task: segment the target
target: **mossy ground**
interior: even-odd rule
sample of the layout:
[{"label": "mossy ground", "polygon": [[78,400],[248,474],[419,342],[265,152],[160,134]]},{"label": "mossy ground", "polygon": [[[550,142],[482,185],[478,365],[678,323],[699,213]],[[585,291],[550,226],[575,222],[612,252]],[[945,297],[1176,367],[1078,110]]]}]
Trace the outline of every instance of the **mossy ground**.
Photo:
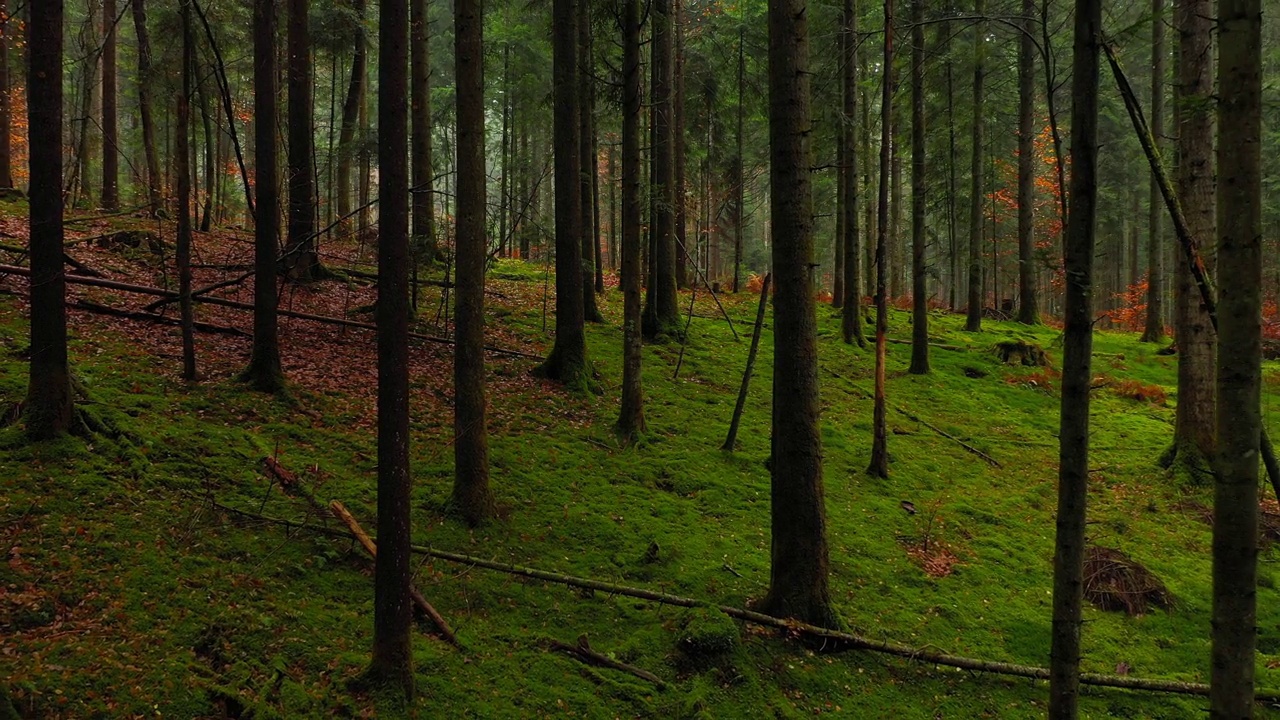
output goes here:
[{"label": "mossy ground", "polygon": [[[367,663],[372,623],[371,565],[354,544],[237,519],[210,506],[208,500],[269,515],[303,519],[307,507],[268,485],[259,461],[274,453],[322,500],[339,499],[373,528],[375,448],[368,403],[357,397],[372,368],[345,367],[346,384],[302,373],[307,349],[287,346],[292,398],[285,402],[247,391],[227,372],[188,388],[176,379],[179,364],[80,314],[73,316],[74,367],[122,436],[27,445],[16,426],[0,431],[0,536],[7,554],[0,568],[0,681],[27,717],[318,717],[399,713],[350,687]],[[620,295],[613,289],[600,302],[608,323],[588,327],[589,353],[605,393],[564,394],[555,384],[526,379],[531,359],[492,362],[492,485],[508,517],[473,531],[444,515],[452,473],[448,372],[415,376],[413,461],[415,541],[455,551],[741,606],[763,593],[768,580],[768,428],[772,341],[767,328],[736,453],[720,452],[740,379],[756,297],[723,297],[743,337],[736,343],[712,302],[699,299],[679,377],[673,379],[679,344],[645,347],[646,433],[636,447],[619,448],[613,432],[621,367]],[[1042,665],[1048,658],[1058,402],[1044,369],[1003,366],[992,352],[996,341],[1018,337],[1040,344],[1059,362],[1055,329],[987,321],[981,334],[963,333],[963,316],[934,313],[931,332],[947,349],[933,348],[931,375],[907,376],[908,346],[889,347],[889,401],[994,457],[998,468],[901,413],[890,410],[891,478],[869,479],[872,353],[840,343],[838,317],[819,307],[826,488],[834,602],[850,629],[886,639],[996,660]],[[755,628],[731,643],[718,622],[647,602],[572,589],[437,561],[419,561],[417,585],[458,630],[464,653],[431,638],[425,625],[415,639],[419,717],[759,717],[954,718],[1043,716],[1045,684],[948,670],[862,652],[824,655]],[[1184,503],[1210,501],[1207,488],[1182,486],[1155,464],[1171,438],[1173,407],[1126,399],[1102,387],[1094,396],[1090,538],[1125,552],[1157,573],[1177,599],[1176,609],[1135,618],[1088,609],[1084,634],[1085,670],[1202,681],[1207,677],[1210,598],[1210,530]],[[537,352],[550,346],[542,327],[542,267],[504,263],[488,300],[491,326]],[[1100,333],[1094,373],[1175,389],[1175,362],[1129,334]],[[1087,717],[1184,718],[1203,713],[1201,699],[1086,689],[1082,707]],[[1280,687],[1280,605],[1273,549],[1263,554],[1259,600],[1259,686]],[[0,296],[0,400],[18,399],[25,386],[26,320],[16,299]],[[593,648],[664,677],[667,689],[547,651],[545,638],[571,643],[586,632]],[[692,626],[720,642],[714,662],[689,662],[680,642]],[[940,577],[923,572],[919,559],[944,550],[955,559]],[[332,337],[339,354],[372,345],[371,334]],[[893,312],[891,338],[909,338],[909,316]],[[1272,381],[1263,402],[1269,424],[1280,419]]]}]

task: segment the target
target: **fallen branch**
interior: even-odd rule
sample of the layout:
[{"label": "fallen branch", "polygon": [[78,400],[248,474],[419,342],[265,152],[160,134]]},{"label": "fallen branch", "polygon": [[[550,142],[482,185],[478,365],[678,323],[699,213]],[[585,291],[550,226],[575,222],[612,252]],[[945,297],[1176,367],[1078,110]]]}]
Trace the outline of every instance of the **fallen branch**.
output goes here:
[{"label": "fallen branch", "polygon": [[1001,467],[1000,463],[989,455],[960,439],[950,434],[938,427],[926,421],[901,407],[895,406],[895,410],[909,419],[922,425],[932,430],[938,434],[957,443],[969,452],[979,457],[994,467]]},{"label": "fallen branch", "polygon": [[[64,262],[79,271],[85,275],[98,278],[105,277],[102,273],[73,258],[68,253],[63,253]],[[28,254],[28,249],[23,247],[5,244],[0,244],[0,250],[17,254],[24,255]]]},{"label": "fallen branch", "polygon": [[[97,314],[120,318],[173,326],[181,326],[181,320],[147,312],[127,310],[85,300],[68,302],[68,308],[80,310]],[[252,334],[238,328],[219,325],[201,321],[195,321],[193,327],[202,332],[231,335],[239,337],[251,338]]]},{"label": "fallen branch", "polygon": [[[178,298],[178,293],[158,288],[104,279],[75,276],[66,276],[66,283],[99,287],[152,296],[174,299]],[[289,310],[281,308],[276,311],[281,316],[327,324],[376,331],[377,327],[373,324]],[[253,304],[207,295],[192,298],[195,302],[248,311],[254,310]],[[542,356],[515,350],[490,346],[486,346],[484,350],[495,354],[535,360],[544,360]],[[412,339],[451,345],[456,344],[454,339],[409,332],[408,336]],[[0,264],[0,272],[29,277],[31,271],[25,267]]]},{"label": "fallen branch", "polygon": [[[368,553],[376,559],[377,555],[377,549],[376,545],[342,503],[335,500],[330,503],[329,507],[335,517],[342,521]],[[421,594],[416,588],[411,585],[409,591],[415,605],[431,619],[444,639],[452,645],[459,648],[460,644],[450,626],[438,612]]]},{"label": "fallen branch", "polygon": [[563,652],[576,659],[589,664],[625,672],[651,683],[661,689],[665,689],[665,683],[658,677],[650,672],[626,663],[621,662],[609,657],[590,648],[587,636],[584,634],[579,637],[576,645],[570,645],[551,638],[547,642],[551,648]]},{"label": "fallen branch", "polygon": [[[1049,668],[963,657],[886,641],[874,640],[856,634],[823,628],[793,620],[777,618],[757,612],[654,591],[509,564],[413,544],[412,552],[452,562],[560,584],[682,607],[702,607],[716,610],[739,620],[784,631],[788,633],[831,642],[844,649],[860,649],[942,666],[995,674],[1036,679],[1049,679]],[[1082,672],[1080,682],[1084,685],[1176,694],[1208,696],[1208,684]],[[340,538],[350,538],[346,533],[303,523],[260,515],[215,503],[214,507],[255,520]],[[1280,690],[1255,689],[1254,698],[1261,701],[1280,701]]]},{"label": "fallen branch", "polygon": [[[951,351],[963,351],[968,349],[960,346],[931,341],[927,342],[929,346]],[[909,340],[892,338],[887,338],[887,342],[895,344],[911,345],[913,341]]]},{"label": "fallen branch", "polygon": [[[193,291],[190,296],[194,300],[213,291],[242,283],[247,279],[255,275],[251,270],[233,278],[215,283]],[[153,312],[164,306],[178,301],[179,298],[164,297],[147,305],[143,309],[148,312]]]}]

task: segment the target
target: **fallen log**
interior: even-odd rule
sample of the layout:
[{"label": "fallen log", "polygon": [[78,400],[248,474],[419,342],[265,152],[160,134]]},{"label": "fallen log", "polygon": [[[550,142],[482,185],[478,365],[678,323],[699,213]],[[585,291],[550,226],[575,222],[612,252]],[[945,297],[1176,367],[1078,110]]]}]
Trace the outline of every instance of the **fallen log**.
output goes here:
[{"label": "fallen log", "polygon": [[[333,514],[347,526],[351,533],[372,557],[377,558],[377,546],[342,503],[335,500],[330,503],[329,507]],[[411,585],[409,590],[414,603],[422,612],[430,618],[444,639],[452,645],[461,648],[455,634],[447,622],[416,588]]]},{"label": "fallen log", "polygon": [[[98,278],[75,276],[66,276],[66,283],[98,287],[164,298],[177,299],[179,293],[159,288]],[[276,311],[279,316],[373,331],[378,330],[375,324],[330,317],[280,308]],[[254,309],[252,304],[208,295],[192,298],[195,302],[241,310],[250,311]],[[543,361],[542,356],[515,350],[486,345],[485,351],[495,354]],[[451,345],[455,344],[455,339],[410,332],[409,338],[424,341]],[[25,267],[0,264],[0,272],[29,277],[31,271]]]},{"label": "fallen log", "polygon": [[618,661],[590,648],[587,636],[584,634],[579,637],[576,645],[570,645],[551,638],[547,642],[551,648],[565,653],[585,663],[616,670],[627,673],[651,683],[660,689],[665,689],[665,683],[658,677],[650,672],[629,664]]},{"label": "fallen log", "polygon": [[[917,648],[889,641],[875,640],[856,634],[824,628],[788,619],[783,619],[748,610],[665,593],[509,564],[413,544],[412,552],[452,562],[560,584],[682,607],[700,607],[713,609],[745,622],[778,629],[788,634],[826,641],[845,649],[859,649],[942,666],[993,674],[1044,680],[1049,678],[1049,668],[956,656],[924,648]],[[1208,684],[1095,673],[1081,673],[1081,684],[1121,689],[1189,695],[1209,696]],[[347,534],[331,529],[245,511],[213,502],[215,507],[247,518],[339,538],[349,538]],[[1280,701],[1280,690],[1259,689],[1253,694],[1257,701]]]},{"label": "fallen log", "polygon": [[[69,254],[64,252],[63,257],[66,264],[70,265],[84,275],[98,278],[105,277],[102,273],[73,258]],[[28,249],[23,247],[5,244],[0,244],[0,250],[17,254],[24,255],[28,254]]]},{"label": "fallen log", "polygon": [[[78,300],[67,303],[69,308],[108,316],[174,326],[181,326],[181,320],[147,312],[126,310],[86,300]],[[194,328],[202,332],[231,335],[239,337],[251,338],[252,334],[240,329],[195,320]]]}]

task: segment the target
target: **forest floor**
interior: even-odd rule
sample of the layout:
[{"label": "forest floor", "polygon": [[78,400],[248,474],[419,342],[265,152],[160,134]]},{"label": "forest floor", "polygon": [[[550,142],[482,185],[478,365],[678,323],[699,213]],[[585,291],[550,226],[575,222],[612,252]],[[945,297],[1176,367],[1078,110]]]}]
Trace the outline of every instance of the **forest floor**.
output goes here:
[{"label": "forest floor", "polygon": [[[349,683],[367,666],[372,624],[371,562],[353,542],[255,521],[223,508],[340,527],[269,478],[263,460],[273,456],[319,501],[340,500],[371,530],[375,509],[374,344],[371,331],[281,318],[288,399],[253,394],[232,379],[248,358],[249,338],[224,332],[197,334],[202,383],[181,383],[177,328],[71,310],[73,370],[87,390],[80,403],[116,431],[30,446],[16,424],[0,430],[0,684],[22,717],[362,717],[398,713]],[[620,295],[612,288],[601,298],[606,323],[588,328],[589,351],[605,392],[575,396],[529,374],[537,360],[495,353],[488,358],[492,481],[506,517],[472,531],[442,512],[452,483],[451,346],[415,341],[412,368],[414,539],[424,546],[741,607],[763,593],[769,577],[768,425],[772,338],[767,322],[737,451],[721,451],[745,359],[757,297],[724,295],[739,341],[704,293],[698,293],[687,346],[647,346],[643,357],[648,433],[636,448],[620,448],[613,434],[621,366]],[[819,307],[825,474],[833,599],[848,628],[873,638],[985,659],[1039,665],[1048,662],[1058,420],[1055,372],[1000,362],[993,346],[1012,338],[1037,343],[1059,362],[1058,330],[987,321],[981,334],[963,333],[961,315],[932,313],[932,373],[907,376],[908,344],[889,345],[890,479],[869,478],[873,353],[840,342],[835,312]],[[419,557],[416,585],[453,625],[464,648],[453,649],[421,622],[414,643],[420,717],[693,717],[1015,718],[1044,716],[1045,683],[957,671],[861,651],[831,653],[720,616]],[[1085,671],[1206,682],[1210,609],[1210,487],[1156,466],[1172,432],[1176,361],[1128,333],[1100,332],[1096,339],[1089,542],[1123,551],[1163,580],[1174,603],[1135,616],[1089,607],[1084,632]],[[540,265],[500,260],[491,275],[487,308],[490,344],[536,355],[548,350],[554,287]],[[0,273],[0,405],[22,399],[26,380],[26,279]],[[1183,718],[1204,714],[1203,699],[1086,687],[1081,708],[1086,717]],[[174,274],[149,250],[81,243],[68,249],[75,258],[117,281],[172,287]],[[366,279],[285,288],[283,307],[368,322],[375,291]],[[1280,604],[1276,549],[1268,548],[1260,565],[1258,686],[1280,689]],[[235,267],[252,257],[247,234],[198,235],[197,264]],[[594,649],[659,676],[663,687],[623,672],[587,665],[549,646],[585,634]],[[152,299],[72,285],[72,298],[136,310]],[[445,335],[438,286],[422,293],[419,333]],[[250,314],[201,304],[198,320],[247,332]],[[1278,427],[1280,364],[1267,363],[1264,407],[1269,428]],[[25,208],[0,205],[0,235],[25,239]],[[373,268],[370,248],[328,248],[327,262]],[[103,234],[122,219],[74,225],[68,239]],[[240,269],[198,269],[196,286],[236,276]],[[890,338],[909,339],[909,316],[893,313]],[[217,294],[249,301],[247,284]],[[19,264],[18,254],[0,250],[0,263]]]}]

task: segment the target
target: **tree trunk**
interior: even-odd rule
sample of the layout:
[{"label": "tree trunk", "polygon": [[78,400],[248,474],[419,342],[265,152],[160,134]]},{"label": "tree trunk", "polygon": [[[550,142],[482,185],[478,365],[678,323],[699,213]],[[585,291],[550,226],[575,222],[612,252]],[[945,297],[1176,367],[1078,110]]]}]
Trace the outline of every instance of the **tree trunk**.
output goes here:
[{"label": "tree trunk", "polygon": [[[354,43],[351,69],[346,96],[343,104],[337,152],[336,191],[337,216],[344,219],[351,213],[352,181],[353,164],[356,152],[354,147],[357,127],[360,123],[361,110],[365,88],[367,53],[363,25],[365,10],[365,0],[353,0],[353,9],[362,22]],[[427,65],[424,61],[414,63],[415,72],[419,71],[419,65]],[[342,223],[340,233],[344,235],[347,223]],[[426,0],[414,0],[421,3]]]},{"label": "tree trunk", "polygon": [[686,159],[685,84],[684,21],[681,0],[671,0],[674,11],[675,52],[673,113],[674,121],[673,143],[674,169],[674,188],[673,195],[675,206],[676,284],[678,289],[688,288],[690,284],[688,276],[690,261],[688,250],[687,233],[688,216]]},{"label": "tree trunk", "polygon": [[62,0],[36,3],[30,6],[27,27],[29,70],[27,79],[30,180],[30,325],[31,329],[29,383],[24,411],[27,435],[34,440],[52,439],[72,429],[73,409],[67,345],[66,288],[63,255],[64,236],[62,179],[63,77],[62,65],[64,9]]},{"label": "tree trunk", "polygon": [[[411,88],[411,122],[412,230],[415,264],[432,262],[436,252],[434,213],[431,122],[429,32],[426,0],[410,0]],[[360,59],[361,75],[363,77],[363,58]],[[344,130],[346,127],[346,110],[344,105]]]},{"label": "tree trunk", "polygon": [[902,159],[900,134],[903,130],[895,127],[890,139],[891,164],[889,170],[891,184],[890,191],[890,207],[888,221],[889,243],[887,265],[889,276],[889,297],[894,298],[902,297],[903,291],[902,284],[904,272],[903,254],[905,239],[902,232]]},{"label": "tree trunk", "polygon": [[[1176,24],[1179,40],[1178,82],[1175,86],[1178,147],[1177,179],[1178,197],[1192,237],[1206,239],[1215,236],[1213,137],[1212,9],[1209,0],[1181,0],[1176,7]],[[1172,461],[1188,471],[1204,473],[1215,450],[1215,400],[1214,377],[1217,336],[1200,295],[1185,253],[1179,252],[1176,259],[1175,326],[1178,348],[1178,373],[1176,417]],[[1213,245],[1201,245],[1202,258],[1210,274],[1214,271]]]},{"label": "tree trunk", "polygon": [[1064,338],[1061,387],[1059,481],[1055,551],[1051,643],[1049,717],[1056,719],[1076,718],[1078,711],[1080,644],[1082,613],[1089,437],[1089,402],[1093,321],[1091,287],[1096,222],[1098,129],[1098,63],[1102,29],[1100,0],[1076,0],[1072,86],[1070,207],[1066,232]]},{"label": "tree trunk", "polygon": [[285,268],[290,278],[303,281],[316,279],[320,263],[317,251],[316,224],[316,197],[314,172],[313,74],[308,11],[310,0],[288,0],[288,16],[287,46],[288,56],[288,219]]},{"label": "tree trunk", "polygon": [[277,81],[275,57],[275,0],[255,0],[253,28],[254,56],[254,182],[257,211],[255,225],[255,262],[253,341],[250,362],[240,378],[258,391],[273,393],[283,390],[284,385],[279,346],[276,285],[279,230],[279,182],[277,166],[278,154],[276,127],[278,116]]},{"label": "tree trunk", "polygon": [[375,567],[374,636],[370,675],[411,698],[414,684],[411,645],[412,611],[411,597],[410,538],[411,479],[409,472],[409,308],[408,145],[408,0],[380,0],[378,87],[379,240],[378,245],[379,286],[377,307],[378,385],[378,427],[377,538],[379,553]]},{"label": "tree trunk", "polygon": [[814,246],[811,175],[808,21],[806,0],[771,0],[769,7],[769,78],[771,215],[774,228],[772,258],[776,278],[771,473],[771,566],[769,591],[759,604],[759,611],[831,628],[838,623],[828,593],[828,549],[826,537],[817,369],[816,306],[812,288]]},{"label": "tree trunk", "polygon": [[[984,156],[984,65],[986,28],[984,23],[978,23],[975,27],[974,48],[972,143],[970,172],[971,176],[968,254],[967,309],[965,331],[980,332],[983,309],[981,249],[983,239],[983,228],[982,206],[984,185],[982,175]],[[975,16],[982,17],[985,12],[985,0],[975,0]]]},{"label": "tree trunk", "polygon": [[0,16],[4,23],[0,28],[0,189],[13,188],[11,141],[10,137],[12,122],[11,84],[9,76],[9,68],[8,57],[10,49],[10,35],[13,27],[7,5],[8,0],[0,0]]},{"label": "tree trunk", "polygon": [[653,269],[643,320],[645,336],[652,338],[663,336],[676,339],[683,335],[677,302],[676,263],[676,239],[674,169],[674,134],[672,88],[673,84],[671,15],[673,0],[655,0],[652,11],[652,69],[653,143],[651,179],[654,237],[651,264]]},{"label": "tree trunk", "polygon": [[880,153],[876,258],[876,293],[875,384],[873,414],[873,444],[868,473],[875,477],[888,478],[888,471],[885,383],[887,316],[887,279],[886,261],[890,219],[889,214],[892,153],[892,102],[895,82],[893,69],[894,53],[893,0],[884,0],[884,47],[881,113],[881,140]]},{"label": "tree trunk", "polygon": [[622,156],[621,279],[624,303],[623,332],[623,373],[620,413],[616,428],[623,442],[633,443],[645,429],[641,368],[642,355],[640,267],[641,220],[640,189],[641,168],[639,127],[642,99],[640,75],[640,25],[638,0],[623,0],[623,71]]},{"label": "tree trunk", "polygon": [[159,214],[161,207],[161,181],[160,166],[156,143],[150,96],[150,87],[152,72],[151,49],[145,9],[145,0],[131,0],[137,45],[137,59],[138,65],[137,84],[139,120],[141,126],[145,160],[147,172],[147,189],[151,215]]},{"label": "tree trunk", "polygon": [[1262,227],[1261,136],[1261,0],[1222,0],[1218,5],[1219,48],[1217,117],[1220,134],[1217,153],[1218,265],[1221,280],[1217,306],[1219,339],[1217,359],[1217,450],[1215,468],[1213,543],[1213,584],[1210,716],[1216,719],[1252,717],[1254,709],[1253,695],[1257,633],[1258,480],[1260,439]]},{"label": "tree trunk", "polygon": [[104,0],[103,11],[105,35],[102,52],[102,129],[103,145],[102,208],[111,212],[119,209],[118,181],[119,140],[117,127],[116,30],[116,0]]},{"label": "tree trunk", "polygon": [[591,172],[593,105],[594,64],[592,50],[590,0],[585,0],[580,6],[577,28],[579,59],[578,88],[579,114],[579,147],[580,169],[578,186],[581,229],[582,260],[580,269],[582,276],[582,298],[585,322],[602,323],[604,319],[597,306],[595,288],[595,255],[598,239],[594,234],[594,199]]},{"label": "tree trunk", "polygon": [[578,0],[553,0],[553,25],[557,30],[553,35],[553,102],[556,299],[556,332],[554,345],[548,358],[539,369],[540,374],[572,386],[584,386],[591,382],[585,344],[582,277],[582,222],[580,185],[580,120],[577,100],[579,67],[577,53]]},{"label": "tree trunk", "polygon": [[735,163],[736,197],[734,215],[734,265],[733,290],[735,294],[740,291],[741,270],[744,240],[745,183],[744,132],[745,100],[745,23],[740,22],[738,35],[737,72],[737,105],[736,154]]},{"label": "tree trunk", "polygon": [[[1141,342],[1161,342],[1164,338],[1164,314],[1163,310],[1164,294],[1164,244],[1162,240],[1162,230],[1164,210],[1157,180],[1153,175],[1150,182],[1148,236],[1148,285],[1145,327]],[[1150,131],[1158,150],[1163,143],[1165,84],[1164,0],[1152,0],[1152,73]]]},{"label": "tree trunk", "polygon": [[1019,105],[1018,146],[1018,191],[1019,305],[1017,319],[1020,323],[1031,325],[1038,323],[1039,317],[1036,287],[1037,280],[1034,261],[1035,159],[1034,137],[1035,93],[1035,47],[1034,28],[1035,0],[1023,0],[1022,7],[1023,14],[1018,63]]},{"label": "tree trunk", "polygon": [[844,41],[842,58],[844,65],[842,76],[843,96],[843,117],[842,130],[846,151],[843,171],[845,175],[844,195],[844,236],[840,241],[845,247],[844,284],[845,298],[842,311],[842,335],[845,343],[857,342],[860,347],[866,346],[861,309],[862,291],[861,245],[858,204],[859,190],[859,158],[856,125],[858,82],[858,28],[858,10],[856,0],[843,0],[843,27]]},{"label": "tree trunk", "polygon": [[98,33],[101,10],[99,0],[85,0],[87,18],[78,34],[78,48],[82,90],[80,116],[77,121],[79,140],[76,152],[76,168],[72,182],[78,189],[73,202],[78,205],[82,200],[85,207],[94,207],[91,171],[100,146],[101,136],[95,119],[101,104],[99,64],[102,50]]},{"label": "tree trunk", "polygon": [[197,378],[191,291],[191,248],[192,240],[191,203],[193,170],[190,149],[192,80],[194,72],[194,42],[191,30],[190,4],[196,0],[183,0],[180,7],[182,38],[182,80],[177,99],[177,115],[175,144],[177,180],[177,220],[176,261],[179,283],[183,367],[182,379],[193,383]]},{"label": "tree trunk", "polygon": [[205,82],[197,79],[197,95],[200,105],[203,132],[205,201],[200,221],[201,232],[209,232],[213,222],[213,208],[215,204],[216,190],[221,181],[221,176],[217,170],[218,166],[217,157],[218,136],[213,127],[213,110],[211,98],[205,87]]},{"label": "tree trunk", "polygon": [[454,429],[455,473],[452,501],[454,508],[470,526],[478,525],[495,514],[495,501],[489,486],[488,442],[485,401],[484,327],[484,295],[486,248],[486,177],[484,151],[484,100],[482,0],[455,0],[455,71],[458,169],[457,200],[455,318],[456,338],[454,365],[455,393],[455,425]]},{"label": "tree trunk", "polygon": [[925,137],[925,100],[924,71],[925,56],[924,17],[924,0],[914,0],[912,7],[912,238],[912,348],[909,374],[925,374],[929,372],[928,305],[926,254],[927,239],[925,226],[928,191],[926,176]]}]

